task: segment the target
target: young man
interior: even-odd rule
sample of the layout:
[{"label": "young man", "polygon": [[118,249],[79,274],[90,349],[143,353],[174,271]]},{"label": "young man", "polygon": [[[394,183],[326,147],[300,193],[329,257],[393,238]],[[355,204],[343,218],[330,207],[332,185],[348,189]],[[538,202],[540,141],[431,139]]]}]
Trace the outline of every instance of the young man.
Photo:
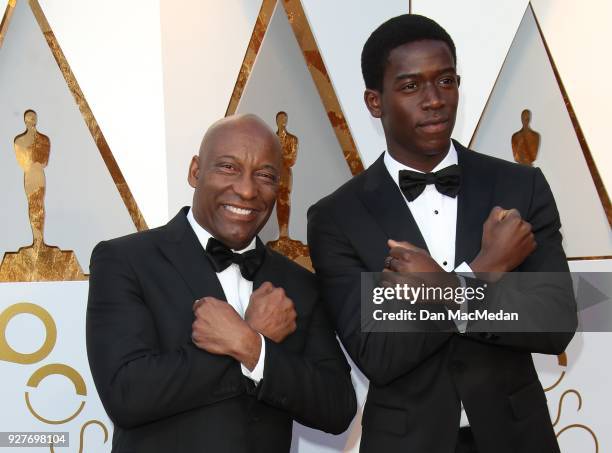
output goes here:
[{"label": "young man", "polygon": [[350,377],[350,370],[318,299],[313,274],[265,247],[256,236],[268,219],[276,201],[281,167],[281,151],[277,137],[259,118],[251,115],[226,118],[212,126],[204,137],[199,155],[192,158],[187,181],[195,189],[192,207],[183,209],[164,227],[101,243],[93,250],[87,318],[87,347],[91,370],[102,402],[114,424],[113,452],[171,453],[214,452],[289,453],[293,420],[325,432],[340,433],[347,428],[356,411],[356,400]]},{"label": "young man", "polygon": [[528,319],[534,306],[552,319],[564,319],[566,332],[536,333],[537,328],[523,334],[485,331],[415,333],[363,331],[360,316],[360,273],[387,270],[411,274],[422,272],[441,273],[458,284],[462,282],[452,272],[474,273],[493,282],[500,272],[568,272],[568,268],[561,244],[560,223],[554,199],[541,171],[478,154],[451,140],[459,97],[455,45],[446,31],[433,21],[419,15],[403,15],[383,23],[368,39],[362,51],[362,70],[366,85],[365,102],[372,116],[381,119],[388,150],[368,169],[310,208],[308,216],[308,242],[324,299],[334,319],[339,336],[353,360],[371,381],[363,416],[362,452],[416,452],[439,453],[466,452],[494,453],[517,452],[556,452],[558,448],[543,392],[530,353],[560,354],[569,343],[576,321],[576,308],[568,279],[539,282],[513,298],[488,299],[487,303],[501,302]]}]

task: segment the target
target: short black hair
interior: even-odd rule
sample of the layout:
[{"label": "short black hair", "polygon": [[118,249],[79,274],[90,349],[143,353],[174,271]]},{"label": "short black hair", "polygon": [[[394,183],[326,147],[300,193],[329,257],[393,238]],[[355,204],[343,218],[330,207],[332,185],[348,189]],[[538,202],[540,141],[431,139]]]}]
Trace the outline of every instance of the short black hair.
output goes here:
[{"label": "short black hair", "polygon": [[425,16],[413,14],[405,14],[390,19],[379,26],[370,36],[364,45],[361,56],[361,66],[366,88],[382,91],[383,78],[389,55],[392,50],[402,45],[412,42],[424,40],[436,40],[445,42],[449,46],[455,66],[457,62],[455,44],[446,30],[433,20]]}]

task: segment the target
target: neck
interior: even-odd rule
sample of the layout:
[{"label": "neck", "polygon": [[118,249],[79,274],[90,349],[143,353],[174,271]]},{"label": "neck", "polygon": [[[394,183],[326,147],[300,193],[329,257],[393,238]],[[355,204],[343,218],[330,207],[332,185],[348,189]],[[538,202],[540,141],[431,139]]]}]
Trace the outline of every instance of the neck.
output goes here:
[{"label": "neck", "polygon": [[389,146],[388,150],[389,154],[397,161],[409,167],[426,173],[432,171],[447,155],[450,150],[450,141],[448,147],[443,151],[436,152],[429,154],[415,152],[404,149],[399,149]]}]

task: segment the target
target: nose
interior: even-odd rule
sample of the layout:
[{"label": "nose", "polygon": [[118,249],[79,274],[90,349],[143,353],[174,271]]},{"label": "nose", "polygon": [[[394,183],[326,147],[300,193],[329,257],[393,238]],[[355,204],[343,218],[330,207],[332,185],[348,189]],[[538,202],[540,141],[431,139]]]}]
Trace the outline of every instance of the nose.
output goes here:
[{"label": "nose", "polygon": [[233,189],[235,193],[245,200],[250,200],[254,199],[257,195],[257,187],[251,175],[244,171],[235,181],[233,185]]},{"label": "nose", "polygon": [[422,106],[423,110],[433,110],[442,108],[445,104],[443,99],[439,91],[438,86],[434,83],[427,83],[424,89],[424,94]]}]

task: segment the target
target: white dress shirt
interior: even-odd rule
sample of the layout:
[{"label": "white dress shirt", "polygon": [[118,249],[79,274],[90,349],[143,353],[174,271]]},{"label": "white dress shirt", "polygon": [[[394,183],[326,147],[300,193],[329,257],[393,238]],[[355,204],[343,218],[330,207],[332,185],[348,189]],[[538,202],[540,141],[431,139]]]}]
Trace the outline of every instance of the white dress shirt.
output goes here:
[{"label": "white dress shirt", "polygon": [[[464,262],[454,268],[455,258],[456,232],[458,196],[454,198],[441,194],[433,184],[429,184],[415,200],[409,201],[403,197],[424,239],[431,256],[445,271],[473,275],[472,270],[468,264]],[[399,170],[409,170],[422,173],[422,171],[409,167],[395,160],[389,153],[385,152],[384,163],[390,175],[401,192],[399,184]],[[458,163],[457,152],[451,140],[449,151],[445,157],[431,172],[436,172]],[[469,422],[462,405],[460,426],[469,426]],[[465,331],[466,323],[457,323],[460,333]],[[467,311],[467,302],[461,305],[461,311]]]},{"label": "white dress shirt", "polygon": [[[253,282],[243,277],[237,264],[232,264],[222,272],[216,273],[226,297],[227,301],[236,311],[243,319],[249,303],[250,297],[253,290]],[[265,342],[263,336],[259,333],[261,340],[261,349],[259,358],[257,363],[252,372],[241,363],[242,374],[251,379],[257,384],[263,378],[265,357]],[[187,215],[187,219],[203,248],[206,249],[209,238],[214,237],[199,224],[194,218],[191,208]],[[242,253],[255,248],[256,242],[255,237],[250,244],[242,250],[238,251],[234,250],[235,253]]]}]

